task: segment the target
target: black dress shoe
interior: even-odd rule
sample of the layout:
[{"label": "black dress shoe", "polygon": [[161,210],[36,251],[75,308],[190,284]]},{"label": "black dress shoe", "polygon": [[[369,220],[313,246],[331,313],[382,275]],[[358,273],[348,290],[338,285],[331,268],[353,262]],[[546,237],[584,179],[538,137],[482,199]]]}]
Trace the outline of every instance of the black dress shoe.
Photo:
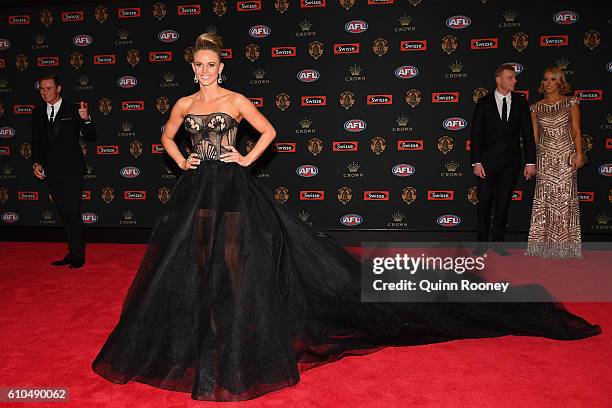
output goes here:
[{"label": "black dress shoe", "polygon": [[73,259],[71,254],[67,254],[62,260],[59,260],[51,262],[51,265],[56,266],[62,266],[71,264],[72,260]]},{"label": "black dress shoe", "polygon": [[83,257],[73,257],[70,263],[70,268],[74,269],[83,267],[85,263],[85,258]]}]

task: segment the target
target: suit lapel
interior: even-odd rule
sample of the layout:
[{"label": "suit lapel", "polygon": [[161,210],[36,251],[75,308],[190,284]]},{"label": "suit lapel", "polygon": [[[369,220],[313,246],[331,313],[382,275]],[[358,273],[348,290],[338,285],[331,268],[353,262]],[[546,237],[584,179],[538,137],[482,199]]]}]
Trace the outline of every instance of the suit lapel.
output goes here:
[{"label": "suit lapel", "polygon": [[63,100],[55,116],[55,118],[53,124],[53,133],[55,138],[58,136],[59,130],[61,123],[61,118],[63,117],[62,113],[66,111],[65,105],[66,107],[67,101]]},{"label": "suit lapel", "polygon": [[492,110],[495,116],[496,120],[495,122],[497,126],[500,130],[503,130],[504,126],[500,116],[495,97],[495,96],[492,92],[490,100],[490,107]]},{"label": "suit lapel", "polygon": [[508,117],[508,123],[509,125],[516,115],[518,113],[519,109],[518,105],[520,97],[519,98],[516,94],[512,93],[512,101],[510,105],[510,111]]}]

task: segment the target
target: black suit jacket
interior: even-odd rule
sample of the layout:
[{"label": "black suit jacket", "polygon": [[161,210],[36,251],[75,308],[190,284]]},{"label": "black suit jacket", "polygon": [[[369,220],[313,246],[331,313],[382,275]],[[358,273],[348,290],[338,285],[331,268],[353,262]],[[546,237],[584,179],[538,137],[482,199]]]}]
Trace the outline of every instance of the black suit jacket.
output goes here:
[{"label": "black suit jacket", "polygon": [[45,170],[46,174],[52,177],[63,177],[78,171],[82,175],[86,169],[79,142],[80,136],[89,141],[94,141],[97,136],[94,123],[87,124],[80,118],[77,105],[63,98],[60,108],[57,112],[51,129],[47,118],[46,103],[40,105],[34,110],[32,118],[32,162],[41,164]]},{"label": "black suit jacket", "polygon": [[535,142],[533,132],[531,116],[526,98],[520,93],[512,92],[512,98],[508,122],[505,126],[500,117],[493,92],[477,100],[472,122],[471,139],[470,146],[472,163],[482,163],[485,169],[492,167],[504,167],[508,165],[520,166],[521,158],[521,138],[525,162],[535,164]]}]

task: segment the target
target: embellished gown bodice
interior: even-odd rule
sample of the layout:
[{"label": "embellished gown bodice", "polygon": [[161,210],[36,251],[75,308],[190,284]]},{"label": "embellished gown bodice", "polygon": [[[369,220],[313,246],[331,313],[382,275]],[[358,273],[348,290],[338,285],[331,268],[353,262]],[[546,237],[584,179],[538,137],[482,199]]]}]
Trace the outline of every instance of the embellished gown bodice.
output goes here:
[{"label": "embellished gown bodice", "polygon": [[200,160],[207,160],[220,161],[220,154],[230,151],[226,148],[229,146],[235,147],[238,122],[231,115],[221,112],[212,112],[214,113],[200,115],[196,114],[187,114],[184,119],[184,127],[190,136],[191,142],[191,151],[198,154]]}]

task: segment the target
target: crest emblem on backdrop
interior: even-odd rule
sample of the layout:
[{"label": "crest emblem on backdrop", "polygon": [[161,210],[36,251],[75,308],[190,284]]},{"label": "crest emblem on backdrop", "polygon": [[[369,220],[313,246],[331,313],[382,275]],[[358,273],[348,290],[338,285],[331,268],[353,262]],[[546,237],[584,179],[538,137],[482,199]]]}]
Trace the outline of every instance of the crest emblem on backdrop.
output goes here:
[{"label": "crest emblem on backdrop", "polygon": [[352,192],[350,188],[346,187],[341,187],[338,191],[337,197],[339,201],[343,204],[347,204],[352,198]]},{"label": "crest emblem on backdrop", "polygon": [[377,154],[375,155],[380,155],[386,148],[386,142],[384,138],[377,136],[379,137],[375,137],[371,140],[371,144],[370,147],[373,153]]},{"label": "crest emblem on backdrop", "polygon": [[162,188],[158,189],[158,197],[159,201],[165,204],[170,200],[171,194],[170,195],[171,192],[169,188],[165,187],[160,187]]},{"label": "crest emblem on backdrop", "polygon": [[127,51],[126,55],[126,59],[129,64],[133,67],[139,64],[140,60],[140,52],[135,49],[131,49]]},{"label": "crest emblem on backdrop", "polygon": [[478,203],[477,188],[478,187],[474,186],[468,189],[468,195],[467,193],[468,200],[471,204],[475,205]]},{"label": "crest emblem on backdrop", "polygon": [[109,203],[115,198],[114,194],[114,190],[110,187],[106,187],[102,189],[102,198],[104,202],[108,204]]},{"label": "crest emblem on backdrop", "polygon": [[355,96],[353,92],[349,91],[345,91],[340,94],[340,103],[345,109],[349,109],[350,108],[354,105],[355,101]]},{"label": "crest emblem on backdrop", "polygon": [[0,203],[6,203],[8,200],[9,196],[9,192],[7,188],[6,187],[0,186]]},{"label": "crest emblem on backdrop", "polygon": [[46,27],[48,27],[53,23],[54,17],[53,13],[51,10],[45,9],[40,12],[40,20],[42,24]]},{"label": "crest emblem on backdrop", "polygon": [[405,187],[402,191],[402,200],[407,204],[412,204],[417,198],[417,193],[415,189],[413,187],[409,186],[410,187]]},{"label": "crest emblem on backdrop", "polygon": [[192,46],[188,46],[190,47],[185,48],[184,53],[184,60],[189,63],[192,63],[193,61],[194,47]]},{"label": "crest emblem on backdrop", "polygon": [[143,146],[141,142],[137,140],[135,140],[130,143],[129,149],[133,157],[137,158],[141,155],[143,150]]},{"label": "crest emblem on backdrop", "polygon": [[310,153],[316,156],[317,155],[322,151],[323,147],[323,143],[321,139],[317,138],[313,138],[308,141],[308,149]]},{"label": "crest emblem on backdrop", "polygon": [[318,41],[314,41],[310,43],[308,47],[309,53],[314,59],[317,59],[321,57],[323,53],[323,44]]},{"label": "crest emblem on backdrop", "polygon": [[389,44],[387,40],[383,38],[377,38],[373,43],[373,52],[380,57],[381,57],[387,53],[389,49]]},{"label": "crest emblem on backdrop", "polygon": [[20,71],[24,71],[29,66],[29,62],[28,57],[22,54],[18,55],[17,55],[15,60],[16,66]]},{"label": "crest emblem on backdrop", "polygon": [[109,98],[101,98],[98,103],[98,107],[101,113],[103,113],[105,116],[109,114],[112,108],[112,104]]},{"label": "crest emblem on backdrop", "polygon": [[260,47],[255,44],[250,44],[246,47],[245,52],[245,56],[252,62],[253,62],[259,58],[261,54],[260,51]]},{"label": "crest emblem on backdrop", "polygon": [[474,103],[475,103],[482,97],[488,94],[489,93],[487,89],[483,87],[479,87],[474,90],[472,100],[473,98]]},{"label": "crest emblem on backdrop", "polygon": [[70,54],[70,62],[71,66],[75,69],[80,69],[80,68],[83,64],[83,54],[79,52],[74,52]]},{"label": "crest emblem on backdrop", "polygon": [[458,44],[458,40],[455,36],[451,35],[448,35],[442,38],[441,47],[443,51],[450,55],[452,53],[457,49]]},{"label": "crest emblem on backdrop", "polygon": [[81,141],[79,141],[79,143],[81,151],[83,157],[86,157],[87,151],[87,144]]},{"label": "crest emblem on backdrop", "polygon": [[20,147],[20,153],[23,158],[27,160],[31,158],[31,144],[29,143],[23,143]]},{"label": "crest emblem on backdrop", "polygon": [[421,101],[422,100],[422,96],[420,91],[416,89],[411,89],[406,92],[406,102],[409,106],[413,108],[417,106]]},{"label": "crest emblem on backdrop", "polygon": [[156,99],[156,107],[159,112],[163,114],[164,114],[168,111],[169,107],[169,98],[163,96]]},{"label": "crest emblem on backdrop", "polygon": [[289,198],[289,192],[287,188],[285,187],[278,187],[275,191],[274,198],[281,203],[285,203]]},{"label": "crest emblem on backdrop", "polygon": [[591,30],[587,31],[584,36],[584,43],[585,47],[592,51],[593,50],[597,47],[598,47],[601,41],[601,37],[599,32],[595,30],[591,29]]},{"label": "crest emblem on backdrop", "polygon": [[528,35],[523,32],[519,32],[515,34],[514,34],[512,42],[513,47],[519,52],[521,52],[527,48],[528,44]]},{"label": "crest emblem on backdrop", "polygon": [[165,4],[161,2],[157,2],[153,5],[152,9],[154,17],[155,17],[160,21],[165,17],[167,12],[167,8]]},{"label": "crest emblem on backdrop", "polygon": [[96,7],[94,14],[95,19],[101,24],[102,24],[108,20],[109,15],[108,11],[106,7],[100,5],[100,6]]},{"label": "crest emblem on backdrop", "polygon": [[282,111],[286,110],[290,105],[290,99],[289,95],[285,93],[281,93],[276,96],[275,101],[277,107]]},{"label": "crest emblem on backdrop", "polygon": [[454,147],[453,140],[451,137],[445,135],[439,138],[437,148],[438,146],[439,151],[446,155]]},{"label": "crest emblem on backdrop", "polygon": [[355,0],[340,0],[340,5],[347,10],[348,10],[354,6],[355,2]]},{"label": "crest emblem on backdrop", "polygon": [[287,0],[275,0],[274,4],[277,11],[281,12],[279,13],[284,13],[289,7],[289,1]]}]

